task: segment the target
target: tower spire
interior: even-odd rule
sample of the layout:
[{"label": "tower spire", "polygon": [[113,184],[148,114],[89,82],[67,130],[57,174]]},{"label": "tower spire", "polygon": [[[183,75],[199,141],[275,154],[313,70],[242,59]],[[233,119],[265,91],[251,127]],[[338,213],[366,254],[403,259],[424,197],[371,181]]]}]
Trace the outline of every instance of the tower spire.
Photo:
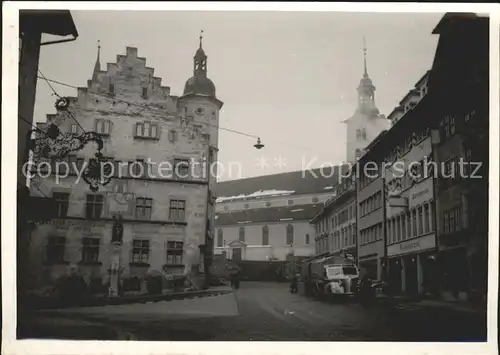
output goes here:
[{"label": "tower spire", "polygon": [[364,76],[365,78],[368,77],[367,66],[367,56],[366,39],[364,35],[363,37],[363,45],[364,63]]},{"label": "tower spire", "polygon": [[101,47],[100,44],[100,40],[98,40],[97,43],[97,56],[96,61],[94,67],[93,73],[92,80],[97,80],[98,73],[101,71],[100,56],[100,51]]},{"label": "tower spire", "polygon": [[364,35],[363,38],[363,47],[364,67],[364,71],[363,76],[358,87],[358,93],[359,99],[358,106],[358,110],[371,114],[374,112],[378,111],[375,106],[375,97],[374,93],[375,91],[375,87],[369,77],[367,67],[367,53],[366,40]]},{"label": "tower spire", "polygon": [[202,47],[203,35],[204,31],[202,30],[200,31],[199,42],[199,47],[196,52],[194,58],[194,76],[206,76],[207,72],[207,57]]}]

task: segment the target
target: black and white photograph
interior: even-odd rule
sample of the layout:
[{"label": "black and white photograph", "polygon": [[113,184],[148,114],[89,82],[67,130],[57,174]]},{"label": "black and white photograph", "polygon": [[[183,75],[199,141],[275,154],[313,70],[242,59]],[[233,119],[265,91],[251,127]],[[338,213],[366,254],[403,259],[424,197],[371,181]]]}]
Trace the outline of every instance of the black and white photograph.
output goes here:
[{"label": "black and white photograph", "polygon": [[498,136],[500,12],[495,4],[425,6],[432,4],[315,3],[47,2],[15,2],[4,3],[2,131],[2,341],[5,354],[117,354],[302,353],[412,353],[495,354],[497,340],[499,179]]}]

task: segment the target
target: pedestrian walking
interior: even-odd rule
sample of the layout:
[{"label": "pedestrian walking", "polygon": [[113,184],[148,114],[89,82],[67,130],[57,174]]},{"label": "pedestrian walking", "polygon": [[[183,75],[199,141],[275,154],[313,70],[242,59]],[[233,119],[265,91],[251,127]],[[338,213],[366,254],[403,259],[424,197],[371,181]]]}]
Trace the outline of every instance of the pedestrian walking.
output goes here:
[{"label": "pedestrian walking", "polygon": [[235,266],[230,267],[229,272],[230,279],[231,281],[231,285],[234,289],[238,289],[240,284],[240,280],[241,272],[240,268],[236,265],[233,265]]}]

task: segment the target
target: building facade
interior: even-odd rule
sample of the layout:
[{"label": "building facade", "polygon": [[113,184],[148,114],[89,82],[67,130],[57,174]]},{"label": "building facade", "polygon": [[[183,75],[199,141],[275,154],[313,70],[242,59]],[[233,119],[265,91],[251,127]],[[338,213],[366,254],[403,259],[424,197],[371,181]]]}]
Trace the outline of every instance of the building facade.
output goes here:
[{"label": "building facade", "polygon": [[384,205],[385,201],[384,190],[384,177],[382,173],[382,164],[383,159],[381,157],[382,145],[378,143],[383,139],[386,131],[382,131],[368,146],[363,154],[357,163],[357,178],[356,189],[357,211],[357,246],[358,264],[361,273],[375,280],[383,279],[385,254],[385,216]]},{"label": "building facade", "polygon": [[[40,50],[42,46],[50,45],[73,41],[78,38],[78,32],[73,21],[70,11],[64,10],[20,10],[19,21],[20,30],[19,37],[19,106],[18,145],[18,182],[20,186],[26,186],[26,178],[22,171],[23,164],[28,161],[28,147],[29,133],[33,128],[33,119],[39,64]],[[63,37],[71,36],[71,39],[62,39],[46,42],[42,42],[42,33]]]},{"label": "building facade", "polygon": [[89,158],[96,153],[95,146],[89,144],[63,161],[56,158],[51,161],[53,169],[65,162],[70,164],[63,177],[46,174],[46,178],[36,178],[31,182],[38,186],[39,191],[54,198],[57,205],[57,218],[47,224],[38,226],[31,237],[30,260],[31,278],[35,286],[50,284],[66,273],[69,265],[76,267],[91,287],[99,288],[109,283],[111,270],[117,271],[122,289],[139,290],[145,278],[152,273],[172,275],[195,274],[204,271],[210,258],[213,232],[214,207],[212,189],[216,181],[207,167],[217,161],[218,123],[222,102],[217,99],[214,85],[207,75],[206,65],[207,59],[200,39],[200,46],[194,57],[194,74],[186,83],[183,95],[179,97],[171,95],[169,86],[163,86],[161,78],[155,77],[153,68],[146,66],[146,59],[138,56],[137,48],[127,47],[125,55],[118,55],[116,63],[108,63],[105,70],[101,70],[99,50],[92,77],[86,88],[78,88],[77,96],[69,99],[69,109],[47,117],[47,122],[38,125],[43,131],[53,123],[63,132],[76,135],[95,130],[104,141],[102,152],[112,170],[110,183],[93,193],[79,175]]},{"label": "building facade", "polygon": [[315,255],[338,255],[343,254],[357,261],[357,230],[356,221],[357,221],[355,172],[353,171],[336,186],[334,196],[329,199],[319,214],[314,217],[311,221],[315,231]]},{"label": "building facade", "polygon": [[386,151],[384,162],[385,166],[386,216],[386,239],[387,277],[393,293],[428,294],[436,292],[437,281],[435,277],[437,269],[436,263],[435,182],[435,167],[433,163],[433,141],[429,120],[425,117],[431,112],[430,99],[427,95],[430,72],[428,70],[407,94],[389,117],[393,118],[392,127],[384,139],[392,149]]},{"label": "building facade", "polygon": [[[78,39],[78,33],[69,10],[19,10],[19,73],[18,96],[17,169],[17,277],[18,284],[17,293],[21,303],[28,286],[27,270],[29,251],[29,236],[31,232],[33,223],[44,218],[44,211],[50,210],[48,198],[44,197],[36,199],[31,197],[23,168],[29,157],[29,142],[33,128],[33,119],[37,81],[38,83],[40,50],[42,46],[60,44]],[[61,37],[72,36],[70,37],[46,42],[42,42],[43,33]]]},{"label": "building facade", "polygon": [[322,206],[331,196],[337,183],[337,167],[315,169],[308,171],[300,171],[235,180],[219,182],[217,188],[215,254],[225,254],[230,260],[286,260],[289,256],[303,257],[312,256],[315,251],[314,239],[315,235],[314,230],[309,222],[320,210]]},{"label": "building facade", "polygon": [[[387,252],[390,282],[396,292],[419,294],[430,292],[432,284],[430,279],[436,270],[433,264],[436,258],[435,208],[434,197],[434,177],[422,174],[419,172],[411,173],[410,169],[414,166],[422,167],[425,159],[432,156],[432,145],[430,135],[425,133],[418,135],[406,152],[402,153],[393,164],[389,164],[386,168],[385,188],[392,193],[386,204]],[[401,170],[406,169],[400,175],[395,170],[395,165],[402,161]],[[418,166],[412,163],[420,163]]]},{"label": "building facade", "polygon": [[[444,298],[462,299],[486,295],[488,248],[488,217],[489,105],[489,18],[481,18],[474,15],[453,15],[449,14],[442,19],[433,33],[440,35],[433,67],[434,74],[432,92],[440,103],[435,122],[436,138],[435,160],[441,164],[442,170],[437,183],[437,203],[438,259],[441,290]],[[455,61],[456,56],[462,56],[467,53],[467,60]]]},{"label": "building facade", "polygon": [[358,104],[355,113],[349,118],[343,121],[346,125],[346,158],[348,163],[352,163],[359,159],[370,142],[378,136],[381,131],[386,130],[389,126],[389,122],[384,115],[381,115],[375,104],[375,87],[368,74],[367,67],[366,48],[364,48],[364,71],[363,76],[357,88],[358,94]]}]

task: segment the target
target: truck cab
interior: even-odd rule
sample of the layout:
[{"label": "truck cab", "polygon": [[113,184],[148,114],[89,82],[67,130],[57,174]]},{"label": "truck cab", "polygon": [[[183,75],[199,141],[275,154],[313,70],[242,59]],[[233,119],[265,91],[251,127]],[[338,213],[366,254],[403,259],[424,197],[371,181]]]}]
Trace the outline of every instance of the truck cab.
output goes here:
[{"label": "truck cab", "polygon": [[306,261],[305,260],[302,270],[301,280],[303,285],[299,289],[304,289],[305,294],[313,295],[317,297],[328,296],[328,297],[341,295],[350,296],[355,294],[358,288],[359,270],[355,263],[351,260],[340,256],[329,256]]},{"label": "truck cab", "polygon": [[359,272],[358,268],[354,265],[350,265],[342,264],[338,265],[332,264],[334,265],[325,265],[325,274],[326,276],[325,281],[326,291],[331,294],[336,294],[353,295],[356,293],[358,278],[359,280]]}]

